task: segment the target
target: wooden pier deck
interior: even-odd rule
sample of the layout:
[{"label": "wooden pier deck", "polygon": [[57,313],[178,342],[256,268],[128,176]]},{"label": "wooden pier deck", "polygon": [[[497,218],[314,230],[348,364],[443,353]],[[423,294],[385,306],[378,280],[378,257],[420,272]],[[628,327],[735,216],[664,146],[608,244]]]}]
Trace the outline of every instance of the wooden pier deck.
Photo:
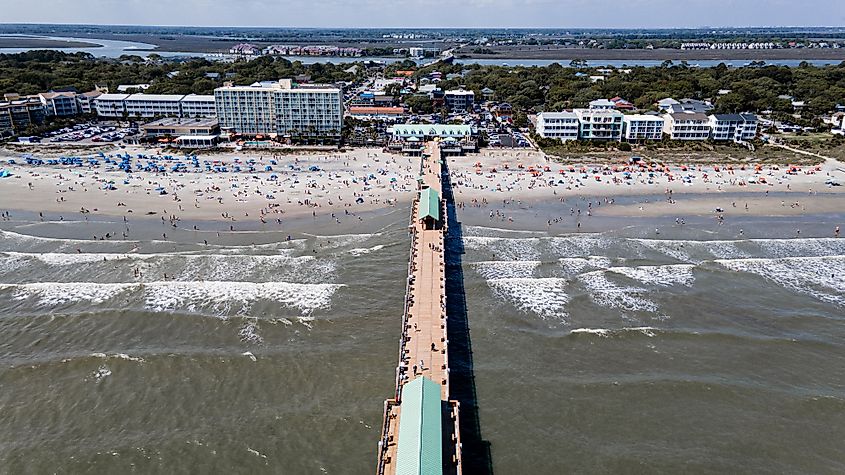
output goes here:
[{"label": "wooden pier deck", "polygon": [[[385,414],[380,443],[377,474],[396,474],[399,444],[408,442],[399,438],[402,413],[402,390],[406,384],[418,378],[426,378],[440,386],[441,411],[448,413],[448,422],[442,429],[442,437],[450,439],[441,447],[450,447],[441,454],[443,468],[439,473],[461,473],[460,460],[460,435],[458,429],[459,404],[450,400],[445,279],[444,239],[446,231],[446,207],[442,198],[440,150],[438,142],[429,142],[421,159],[419,188],[421,192],[413,204],[409,229],[412,238],[405,306],[400,343],[399,363],[396,370],[396,389],[394,397],[385,401]],[[431,198],[433,203],[421,202],[421,198]]]}]

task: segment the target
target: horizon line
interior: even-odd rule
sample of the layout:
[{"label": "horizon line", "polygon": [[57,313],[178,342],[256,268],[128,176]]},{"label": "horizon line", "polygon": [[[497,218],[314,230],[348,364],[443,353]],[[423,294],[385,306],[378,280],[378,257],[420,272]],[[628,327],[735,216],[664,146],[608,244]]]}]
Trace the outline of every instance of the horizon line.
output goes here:
[{"label": "horizon line", "polygon": [[160,24],[106,23],[50,23],[28,22],[0,22],[0,26],[14,26],[18,25],[35,26],[109,26],[132,27],[159,27],[182,28],[228,28],[251,29],[338,29],[361,30],[396,30],[400,29],[411,30],[493,30],[497,29],[512,30],[633,30],[643,29],[667,31],[688,30],[721,29],[751,29],[774,28],[794,29],[801,28],[834,29],[845,31],[845,26],[823,25],[723,25],[719,26],[707,25],[698,26],[660,27],[644,27],[640,26],[618,27],[578,26],[548,27],[512,26],[480,26],[440,27],[424,26],[420,27],[404,26],[386,26],[382,27],[368,26],[272,26],[248,25],[194,25]]}]

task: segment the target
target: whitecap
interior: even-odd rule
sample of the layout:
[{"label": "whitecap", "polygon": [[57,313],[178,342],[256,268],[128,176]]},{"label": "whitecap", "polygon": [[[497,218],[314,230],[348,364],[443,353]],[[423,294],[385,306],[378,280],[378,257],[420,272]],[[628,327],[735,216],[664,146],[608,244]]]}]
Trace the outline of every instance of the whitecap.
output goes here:
[{"label": "whitecap", "polygon": [[606,270],[622,275],[646,285],[669,286],[677,285],[692,286],[695,279],[692,271],[696,265],[688,264],[679,264],[675,265],[646,266],[632,267],[613,267]]},{"label": "whitecap", "polygon": [[488,284],[496,295],[505,300],[521,311],[533,313],[545,319],[566,319],[568,315],[565,310],[566,305],[570,300],[569,295],[564,291],[568,280],[559,278],[500,278],[488,280]]},{"label": "whitecap", "polygon": [[731,270],[756,274],[789,289],[802,293],[809,294],[825,302],[845,306],[845,256],[844,256],[766,258],[726,260],[716,260],[719,264]]},{"label": "whitecap", "polygon": [[657,305],[653,302],[640,295],[647,292],[645,289],[633,287],[623,287],[616,284],[607,279],[604,271],[595,271],[580,275],[578,279],[583,284],[592,300],[599,305],[611,308],[615,308],[628,311],[634,311],[657,312]]}]

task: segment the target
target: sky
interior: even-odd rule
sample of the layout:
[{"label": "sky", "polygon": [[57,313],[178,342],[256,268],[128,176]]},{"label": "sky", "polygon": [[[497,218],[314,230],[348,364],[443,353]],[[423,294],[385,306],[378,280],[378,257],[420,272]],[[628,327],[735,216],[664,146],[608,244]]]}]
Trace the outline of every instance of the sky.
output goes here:
[{"label": "sky", "polygon": [[362,27],[377,28],[400,27],[630,28],[750,26],[845,26],[845,0],[448,0],[126,0],[0,0],[0,23],[60,23],[213,26],[332,27]]}]

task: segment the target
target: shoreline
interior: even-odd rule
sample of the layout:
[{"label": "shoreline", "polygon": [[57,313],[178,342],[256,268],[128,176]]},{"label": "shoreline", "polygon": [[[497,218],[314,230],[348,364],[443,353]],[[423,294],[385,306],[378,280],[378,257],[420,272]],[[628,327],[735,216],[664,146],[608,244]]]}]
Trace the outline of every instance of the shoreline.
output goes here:
[{"label": "shoreline", "polygon": [[[165,234],[169,228],[224,231],[264,230],[292,235],[313,224],[343,233],[350,229],[366,229],[374,218],[399,213],[402,220],[416,190],[416,167],[419,159],[363,148],[327,153],[316,152],[275,155],[227,152],[198,157],[198,162],[220,163],[232,170],[237,164],[245,171],[205,172],[206,165],[193,166],[187,158],[154,159],[168,171],[175,159],[188,164],[187,172],[138,172],[157,150],[132,147],[119,151],[137,158],[130,160],[135,171],[128,173],[104,164],[78,167],[16,164],[3,166],[14,175],[0,180],[0,211],[11,211],[13,218],[22,214],[34,221],[83,221],[87,219],[161,223]],[[448,158],[455,200],[461,214],[478,222],[515,220],[517,226],[554,221],[570,228],[605,219],[721,216],[725,218],[740,216],[793,217],[811,215],[839,216],[845,209],[845,186],[825,186],[827,180],[845,184],[842,164],[834,160],[793,171],[776,166],[730,170],[700,164],[683,170],[678,166],[652,171],[618,163],[614,171],[604,165],[566,165],[547,160],[543,153],[531,150],[483,150],[480,154]],[[248,161],[254,160],[254,172],[246,171]],[[1,159],[19,158],[12,152]]]}]

